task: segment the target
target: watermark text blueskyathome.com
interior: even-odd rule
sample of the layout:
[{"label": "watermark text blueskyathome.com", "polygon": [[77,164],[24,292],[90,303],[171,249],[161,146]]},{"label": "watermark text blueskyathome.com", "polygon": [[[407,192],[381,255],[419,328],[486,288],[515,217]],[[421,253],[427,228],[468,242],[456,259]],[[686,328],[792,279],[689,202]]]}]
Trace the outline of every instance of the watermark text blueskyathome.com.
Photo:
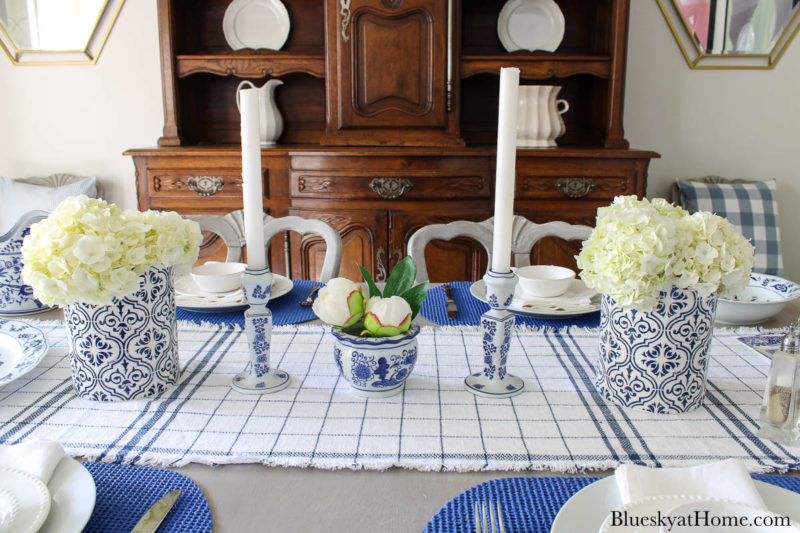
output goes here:
[{"label": "watermark text blueskyathome.com", "polygon": [[742,527],[791,527],[790,517],[767,514],[761,515],[717,515],[709,511],[697,510],[684,514],[668,515],[660,511],[651,515],[642,515],[630,514],[626,511],[611,511],[611,527],[645,527],[649,528],[656,527],[661,527],[668,532],[675,527],[684,528],[697,527],[712,528],[727,527],[731,528]]}]

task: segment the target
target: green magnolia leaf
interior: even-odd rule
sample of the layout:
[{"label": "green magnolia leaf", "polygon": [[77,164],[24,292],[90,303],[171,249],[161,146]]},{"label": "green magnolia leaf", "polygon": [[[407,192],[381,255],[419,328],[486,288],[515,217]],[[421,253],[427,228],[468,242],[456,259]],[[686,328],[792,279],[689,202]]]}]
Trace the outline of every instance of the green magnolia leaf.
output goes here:
[{"label": "green magnolia leaf", "polygon": [[361,319],[346,328],[342,328],[342,331],[347,334],[357,336],[363,336],[363,332],[365,329],[363,319]]},{"label": "green magnolia leaf", "polygon": [[376,296],[381,297],[382,295],[381,291],[379,290],[368,271],[362,266],[358,264],[358,267],[361,273],[363,278],[367,284],[369,289],[369,298]]},{"label": "green magnolia leaf", "polygon": [[396,295],[400,296],[412,287],[416,277],[417,269],[413,259],[409,256],[407,256],[399,262],[398,262],[391,272],[387,280],[384,290],[384,298]]},{"label": "green magnolia leaf", "polygon": [[405,291],[400,296],[408,302],[412,311],[412,320],[416,317],[422,304],[426,297],[430,282],[426,281],[418,285]]}]

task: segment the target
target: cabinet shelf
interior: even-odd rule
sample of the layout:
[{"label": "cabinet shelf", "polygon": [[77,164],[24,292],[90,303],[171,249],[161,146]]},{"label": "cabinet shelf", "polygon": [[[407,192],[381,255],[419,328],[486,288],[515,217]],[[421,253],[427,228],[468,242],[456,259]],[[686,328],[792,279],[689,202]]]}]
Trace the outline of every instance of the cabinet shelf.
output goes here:
[{"label": "cabinet shelf", "polygon": [[519,67],[521,78],[526,79],[544,79],[553,77],[560,78],[581,74],[586,74],[605,79],[611,79],[611,57],[603,55],[559,54],[536,55],[530,54],[464,54],[461,61],[461,78],[467,78],[480,74],[499,74],[499,69],[505,67]]},{"label": "cabinet shelf", "polygon": [[294,73],[305,73],[317,78],[325,78],[324,53],[273,52],[269,53],[256,53],[252,52],[247,54],[235,53],[213,54],[188,54],[176,56],[176,67],[178,79],[199,73],[209,73],[213,75],[258,78],[268,76],[281,76]]}]

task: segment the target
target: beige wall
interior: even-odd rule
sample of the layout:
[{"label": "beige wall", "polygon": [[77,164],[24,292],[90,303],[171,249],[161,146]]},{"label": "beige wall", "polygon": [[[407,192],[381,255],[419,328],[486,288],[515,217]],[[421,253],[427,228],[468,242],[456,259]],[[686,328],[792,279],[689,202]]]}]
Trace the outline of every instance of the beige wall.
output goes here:
[{"label": "beige wall", "polygon": [[[800,40],[793,44],[774,71],[691,71],[685,63],[654,0],[632,0],[625,124],[632,147],[657,150],[663,157],[650,165],[649,196],[665,195],[673,178],[718,174],[730,177],[757,178],[775,177],[779,180],[781,220],[788,277],[800,280],[800,247],[791,246],[792,229],[800,224],[800,185],[794,177],[800,166],[800,149],[796,148],[800,122]],[[130,159],[120,155],[126,148],[153,146],[161,133],[162,117],[155,1],[149,0],[127,0],[97,66],[13,67],[6,58],[0,58],[0,175],[19,177],[65,171],[102,178],[109,199],[130,207],[135,206],[134,174]]]}]

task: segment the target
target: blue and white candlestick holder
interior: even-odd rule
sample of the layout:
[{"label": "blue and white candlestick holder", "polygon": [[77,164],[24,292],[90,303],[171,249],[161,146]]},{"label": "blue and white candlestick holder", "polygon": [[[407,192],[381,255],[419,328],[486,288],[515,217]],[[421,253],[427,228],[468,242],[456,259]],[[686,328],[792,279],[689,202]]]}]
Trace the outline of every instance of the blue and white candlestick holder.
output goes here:
[{"label": "blue and white candlestick holder", "polygon": [[251,307],[244,312],[245,330],[249,345],[250,361],[245,371],[235,376],[232,381],[232,389],[245,394],[261,394],[277,392],[287,387],[290,381],[290,375],[282,370],[270,367],[270,352],[272,325],[272,313],[267,307],[271,294],[272,273],[266,268],[261,270],[245,270],[242,281],[245,297]]},{"label": "blue and white candlestick holder", "polygon": [[489,269],[483,279],[486,289],[486,299],[491,309],[480,317],[483,334],[484,366],[483,370],[466,377],[465,382],[466,389],[475,395],[492,398],[505,398],[515,396],[524,390],[524,381],[520,378],[507,373],[507,361],[515,320],[514,315],[506,310],[513,298],[518,277],[512,272],[499,273]]}]

